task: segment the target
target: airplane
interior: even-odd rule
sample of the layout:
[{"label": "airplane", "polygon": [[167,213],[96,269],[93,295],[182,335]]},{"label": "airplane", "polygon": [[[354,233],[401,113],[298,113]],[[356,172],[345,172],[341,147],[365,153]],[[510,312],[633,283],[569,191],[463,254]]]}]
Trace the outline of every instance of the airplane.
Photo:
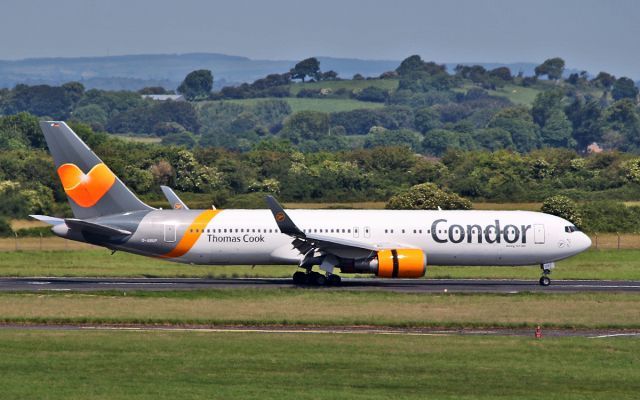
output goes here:
[{"label": "airplane", "polygon": [[336,272],[352,274],[370,274],[384,278],[420,278],[424,276],[428,265],[454,266],[458,265],[503,266],[540,265],[543,272],[538,284],[547,287],[551,282],[549,275],[556,262],[584,251],[591,246],[590,238],[569,221],[549,214],[526,211],[435,210],[285,210],[272,195],[265,198],[268,209],[256,210],[230,209],[190,210],[171,190],[162,189],[174,208],[165,210],[152,208],[140,200],[63,121],[44,121],[40,124],[73,213],[74,218],[60,218],[38,215],[31,216],[52,225],[53,234],[63,238],[104,247],[113,251],[122,251],[174,262],[209,265],[292,265],[301,268],[292,275],[294,283],[300,285],[339,285],[342,279]]}]

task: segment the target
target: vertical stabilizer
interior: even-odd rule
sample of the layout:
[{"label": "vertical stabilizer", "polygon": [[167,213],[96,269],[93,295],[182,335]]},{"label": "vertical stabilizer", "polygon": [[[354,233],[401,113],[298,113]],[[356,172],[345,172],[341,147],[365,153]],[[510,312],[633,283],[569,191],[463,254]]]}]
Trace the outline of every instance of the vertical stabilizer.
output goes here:
[{"label": "vertical stabilizer", "polygon": [[48,121],[39,123],[54,161],[55,167],[71,206],[74,216],[79,219],[86,219],[135,211],[152,210],[151,208],[136,197],[122,182],[64,122],[58,121]]}]

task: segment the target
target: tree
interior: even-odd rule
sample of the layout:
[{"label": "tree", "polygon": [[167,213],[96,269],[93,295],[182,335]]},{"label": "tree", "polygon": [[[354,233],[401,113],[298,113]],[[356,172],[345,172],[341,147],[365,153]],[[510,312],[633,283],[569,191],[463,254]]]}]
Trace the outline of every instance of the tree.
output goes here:
[{"label": "tree", "polygon": [[442,129],[433,129],[426,133],[422,143],[423,151],[426,154],[440,156],[448,150],[453,149],[466,150],[473,149],[475,146],[473,139],[468,133],[458,132]]},{"label": "tree", "polygon": [[178,92],[184,95],[187,99],[192,100],[200,99],[208,97],[212,89],[213,83],[213,76],[210,70],[200,69],[202,70],[196,70],[189,73],[178,88]]},{"label": "tree", "polygon": [[166,94],[170,93],[163,87],[159,86],[153,86],[149,87],[145,87],[137,91],[142,95],[159,95]]},{"label": "tree", "polygon": [[534,122],[541,127],[543,127],[553,110],[560,109],[563,96],[563,93],[559,90],[549,90],[538,93],[533,103],[531,111]]},{"label": "tree", "polygon": [[492,151],[503,149],[514,150],[514,144],[510,133],[504,129],[498,128],[488,128],[474,131],[474,138],[476,143],[483,148]]},{"label": "tree", "polygon": [[553,147],[572,147],[573,142],[571,137],[572,129],[571,123],[561,109],[554,109],[551,113],[549,117],[541,131],[542,140],[544,144]]},{"label": "tree", "polygon": [[388,91],[378,87],[372,86],[363,89],[354,95],[357,100],[364,101],[377,102],[384,103],[387,99],[389,94]]},{"label": "tree", "polygon": [[411,130],[405,129],[394,131],[381,128],[373,128],[371,132],[366,137],[364,145],[364,148],[399,146],[406,146],[417,152],[420,147],[420,140],[421,138],[419,134]]},{"label": "tree", "polygon": [[634,102],[630,99],[623,99],[614,103],[605,110],[603,116],[604,128],[612,133],[619,133],[626,142],[622,144],[632,145],[636,148],[640,148],[640,116],[636,110]]},{"label": "tree", "polygon": [[103,130],[107,122],[108,118],[107,114],[103,108],[95,104],[88,105],[76,108],[72,115],[72,119],[90,124],[94,129]]},{"label": "tree", "polygon": [[454,193],[438,188],[434,183],[423,183],[412,187],[408,190],[391,198],[385,206],[386,209],[402,209],[425,210],[435,210],[439,208],[446,210],[467,210],[472,208],[472,203],[468,200],[461,197]]},{"label": "tree", "polygon": [[585,102],[580,99],[575,99],[573,103],[568,106],[565,111],[573,126],[573,137],[577,142],[578,148],[583,150],[592,143],[601,141],[602,135],[602,119],[601,121],[602,111],[597,100],[592,100]]},{"label": "tree", "polygon": [[488,128],[500,128],[510,133],[515,148],[520,152],[526,153],[540,146],[540,139],[537,127],[528,111],[525,107],[512,107],[503,109],[496,113],[491,119],[488,124]]},{"label": "tree", "polygon": [[613,85],[616,81],[616,77],[606,72],[601,72],[591,81],[593,82],[604,88],[606,90],[610,90]]},{"label": "tree", "polygon": [[329,116],[325,113],[314,111],[300,111],[293,114],[285,120],[282,132],[281,133],[282,137],[291,140],[293,143],[298,144],[304,140],[318,140],[329,134]]},{"label": "tree", "polygon": [[506,82],[513,81],[513,77],[512,77],[510,69],[507,67],[497,67],[497,68],[490,70],[489,73],[488,73],[490,77],[496,78]]},{"label": "tree", "polygon": [[634,82],[634,81],[629,78],[625,77],[620,77],[613,85],[612,96],[615,101],[625,98],[635,100],[638,95],[639,91]]},{"label": "tree", "polygon": [[565,196],[557,195],[545,199],[541,207],[541,211],[548,214],[554,215],[567,220],[579,227],[582,225],[582,219],[576,203],[572,200]]},{"label": "tree", "polygon": [[397,73],[401,76],[421,71],[423,70],[424,62],[419,55],[412,55],[403,60],[396,70]]},{"label": "tree", "polygon": [[71,102],[71,103],[75,104],[81,99],[84,94],[85,89],[84,85],[79,82],[69,82],[62,85],[62,87],[67,97]]},{"label": "tree", "polygon": [[169,133],[162,138],[162,145],[172,145],[183,146],[187,148],[192,148],[197,144],[192,134],[186,131],[181,131],[177,132],[173,132]]},{"label": "tree", "polygon": [[14,137],[21,142],[35,148],[45,148],[45,140],[39,125],[39,121],[37,117],[25,112],[21,112],[14,115],[9,115],[4,117],[0,117],[0,135],[7,134]]},{"label": "tree", "polygon": [[425,134],[431,130],[440,127],[440,115],[437,111],[430,107],[424,107],[419,109],[415,113],[414,124],[416,129],[422,133]]},{"label": "tree", "polygon": [[326,81],[337,80],[338,78],[338,73],[335,71],[331,70],[320,74],[320,76],[321,80]]},{"label": "tree", "polygon": [[17,85],[15,89],[9,105],[8,104],[9,112],[14,113],[25,111],[40,116],[46,116],[58,119],[65,118],[72,105],[71,99],[67,95],[66,90],[62,87],[43,85],[30,86],[24,85]]},{"label": "tree", "polygon": [[294,66],[290,71],[291,77],[293,79],[301,79],[304,83],[306,76],[318,78],[320,71],[320,63],[315,57],[311,57],[301,61]]},{"label": "tree", "polygon": [[547,59],[541,64],[535,67],[535,73],[536,77],[545,75],[551,80],[557,80],[561,78],[565,65],[565,61],[561,58],[557,57],[555,58]]}]

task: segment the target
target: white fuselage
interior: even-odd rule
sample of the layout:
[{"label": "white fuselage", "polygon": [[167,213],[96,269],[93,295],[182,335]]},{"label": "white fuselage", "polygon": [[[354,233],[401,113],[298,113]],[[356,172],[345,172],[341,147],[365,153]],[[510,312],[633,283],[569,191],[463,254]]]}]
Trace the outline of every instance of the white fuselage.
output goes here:
[{"label": "white fuselage", "polygon": [[[573,225],[566,220],[543,213],[522,211],[431,211],[364,210],[288,210],[288,214],[298,227],[305,232],[332,238],[349,240],[387,248],[419,248],[426,254],[428,264],[445,265],[526,265],[548,263],[569,257],[585,250],[591,245],[590,239],[582,232],[572,231]],[[208,211],[160,210],[151,212],[143,218],[137,231],[121,248],[136,253],[155,256],[172,247],[188,246],[187,251],[176,257],[168,257],[174,261],[199,264],[298,264],[303,256],[291,245],[293,238],[279,232],[273,216],[269,210],[222,210],[204,224],[194,224],[197,215]],[[192,238],[191,243],[184,243],[183,236],[189,234]]]}]

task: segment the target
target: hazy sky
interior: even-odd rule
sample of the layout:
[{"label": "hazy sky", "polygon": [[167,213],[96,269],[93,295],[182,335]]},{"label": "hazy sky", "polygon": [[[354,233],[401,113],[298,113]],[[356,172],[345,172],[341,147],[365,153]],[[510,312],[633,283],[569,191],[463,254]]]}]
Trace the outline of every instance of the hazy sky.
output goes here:
[{"label": "hazy sky", "polygon": [[215,52],[265,59],[299,59],[309,56],[332,56],[399,60],[416,53],[436,62],[511,62],[524,61],[539,62],[554,56],[564,57],[568,67],[586,69],[592,72],[605,71],[640,79],[640,0],[526,0],[445,0],[439,1],[413,0],[371,1],[352,0],[266,0],[260,1],[148,0],[5,0],[0,3],[0,59],[59,56],[95,56],[149,53]]}]

